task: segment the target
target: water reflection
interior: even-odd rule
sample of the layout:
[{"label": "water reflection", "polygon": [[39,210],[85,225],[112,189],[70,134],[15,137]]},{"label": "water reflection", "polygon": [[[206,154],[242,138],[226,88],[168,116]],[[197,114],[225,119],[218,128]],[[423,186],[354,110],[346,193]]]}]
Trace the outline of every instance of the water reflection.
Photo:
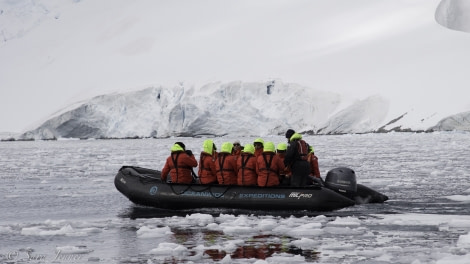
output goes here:
[{"label": "water reflection", "polygon": [[[271,235],[258,235],[246,238],[244,244],[238,246],[232,254],[223,250],[215,249],[205,249],[203,254],[215,261],[223,260],[228,254],[233,259],[265,259],[271,257],[273,254],[286,253],[304,256],[306,262],[313,262],[319,259],[320,252],[312,250],[304,250],[288,244],[294,238],[286,237],[279,239],[278,237]],[[172,229],[176,242],[185,246],[190,250],[189,256],[193,256],[198,254],[193,249],[199,244],[203,244],[207,247],[223,243],[223,240],[230,239],[224,233],[219,231],[186,229],[174,228],[176,229]]]}]

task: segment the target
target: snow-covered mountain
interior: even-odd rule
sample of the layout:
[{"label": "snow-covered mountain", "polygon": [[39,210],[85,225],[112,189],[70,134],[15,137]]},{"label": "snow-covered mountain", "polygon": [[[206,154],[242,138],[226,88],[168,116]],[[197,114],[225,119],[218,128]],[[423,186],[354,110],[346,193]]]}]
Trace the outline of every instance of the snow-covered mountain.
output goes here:
[{"label": "snow-covered mountain", "polygon": [[436,10],[435,17],[437,22],[442,25],[450,29],[458,30],[466,32],[470,32],[470,1],[466,0],[442,0]]},{"label": "snow-covered mountain", "polygon": [[25,133],[20,137],[37,139],[54,138],[114,138],[139,137],[200,136],[216,136],[231,135],[250,136],[283,134],[288,128],[294,128],[298,131],[316,134],[331,134],[428,130],[470,130],[470,113],[463,113],[455,117],[450,117],[437,123],[439,115],[427,118],[436,121],[434,126],[422,126],[430,120],[413,120],[414,126],[405,126],[409,113],[403,113],[392,120],[388,120],[389,101],[379,96],[372,96],[363,100],[352,101],[337,94],[313,89],[294,84],[287,84],[273,80],[263,83],[247,83],[239,82],[207,84],[201,87],[153,87],[126,93],[116,93],[99,96],[64,109],[35,129]]},{"label": "snow-covered mountain", "polygon": [[[281,133],[288,127],[321,134],[400,130],[411,131],[451,129],[467,130],[466,113],[470,110],[468,69],[470,65],[470,35],[459,31],[468,32],[470,7],[466,0],[375,1],[281,0],[237,1],[203,0],[199,1],[105,0],[28,0],[0,1],[0,131],[24,132],[23,137],[45,138],[54,137],[116,137],[190,135],[258,134]],[[145,88],[130,92],[137,87]]]}]

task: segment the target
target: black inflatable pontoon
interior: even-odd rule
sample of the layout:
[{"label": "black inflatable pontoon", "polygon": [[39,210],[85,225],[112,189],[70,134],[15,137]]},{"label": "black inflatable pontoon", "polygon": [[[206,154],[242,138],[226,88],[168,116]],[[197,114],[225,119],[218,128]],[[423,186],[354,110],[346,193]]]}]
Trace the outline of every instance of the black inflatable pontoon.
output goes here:
[{"label": "black inflatable pontoon", "polygon": [[324,186],[314,185],[303,187],[278,186],[274,187],[241,186],[231,185],[211,185],[167,183],[160,181],[161,171],[153,170],[139,167],[125,166],[120,169],[115,178],[115,187],[131,201],[136,204],[165,209],[171,209],[222,208],[258,210],[294,210],[327,211],[339,209],[361,203],[381,203],[389,199],[388,197],[362,185],[356,183],[356,178],[353,170],[346,168],[337,168],[328,172]]}]

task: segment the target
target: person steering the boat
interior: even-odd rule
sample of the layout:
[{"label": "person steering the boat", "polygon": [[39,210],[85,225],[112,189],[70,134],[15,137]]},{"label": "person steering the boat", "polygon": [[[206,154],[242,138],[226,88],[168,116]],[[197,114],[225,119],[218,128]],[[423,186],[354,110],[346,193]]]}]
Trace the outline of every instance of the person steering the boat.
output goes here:
[{"label": "person steering the boat", "polygon": [[308,150],[308,145],[302,138],[302,134],[296,133],[290,128],[286,133],[286,137],[289,141],[284,161],[284,165],[289,168],[292,173],[290,184],[291,186],[298,187],[307,185],[307,179],[310,172],[310,165],[307,160]]},{"label": "person steering the boat", "polygon": [[173,183],[182,183],[189,184],[193,182],[193,168],[198,166],[198,164],[191,150],[185,150],[184,144],[177,142],[171,148],[171,154],[166,160],[164,167],[163,166],[161,177],[163,182],[167,182],[168,175],[170,175],[169,181]]}]

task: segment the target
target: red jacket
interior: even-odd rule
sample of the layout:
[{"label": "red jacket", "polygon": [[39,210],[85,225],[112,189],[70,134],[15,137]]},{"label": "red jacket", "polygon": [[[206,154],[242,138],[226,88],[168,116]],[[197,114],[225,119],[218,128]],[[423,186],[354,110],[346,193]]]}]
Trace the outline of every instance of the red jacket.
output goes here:
[{"label": "red jacket", "polygon": [[240,157],[238,157],[237,162],[237,172],[238,170],[237,177],[238,175],[237,181],[238,185],[257,185],[256,161],[256,157],[253,154],[247,153],[242,153]]},{"label": "red jacket", "polygon": [[215,163],[213,156],[205,152],[201,152],[199,164],[199,168],[198,172],[199,178],[201,184],[206,184],[217,183],[217,179]]},{"label": "red jacket", "polygon": [[256,157],[260,156],[263,152],[263,148],[257,148],[259,149],[255,149],[255,153],[254,154]]},{"label": "red jacket", "polygon": [[280,184],[279,176],[284,170],[284,165],[279,157],[272,152],[264,152],[263,154],[257,157],[257,170],[258,178],[257,180],[258,186],[266,187],[267,186],[275,186]]},{"label": "red jacket", "polygon": [[237,183],[237,176],[236,172],[237,166],[235,157],[230,154],[226,153],[218,153],[218,154],[217,158],[215,162],[217,178],[219,184],[226,185],[236,185]]},{"label": "red jacket", "polygon": [[185,184],[191,183],[193,179],[192,174],[192,168],[198,166],[197,161],[193,155],[190,156],[183,151],[177,151],[172,153],[167,159],[161,174],[162,180],[166,182],[167,175],[170,174],[171,180],[174,183],[187,183]]},{"label": "red jacket", "polygon": [[316,177],[316,178],[320,178],[320,172],[319,168],[318,159],[313,153],[309,153],[307,159],[308,163],[309,162],[311,170],[310,175]]}]

